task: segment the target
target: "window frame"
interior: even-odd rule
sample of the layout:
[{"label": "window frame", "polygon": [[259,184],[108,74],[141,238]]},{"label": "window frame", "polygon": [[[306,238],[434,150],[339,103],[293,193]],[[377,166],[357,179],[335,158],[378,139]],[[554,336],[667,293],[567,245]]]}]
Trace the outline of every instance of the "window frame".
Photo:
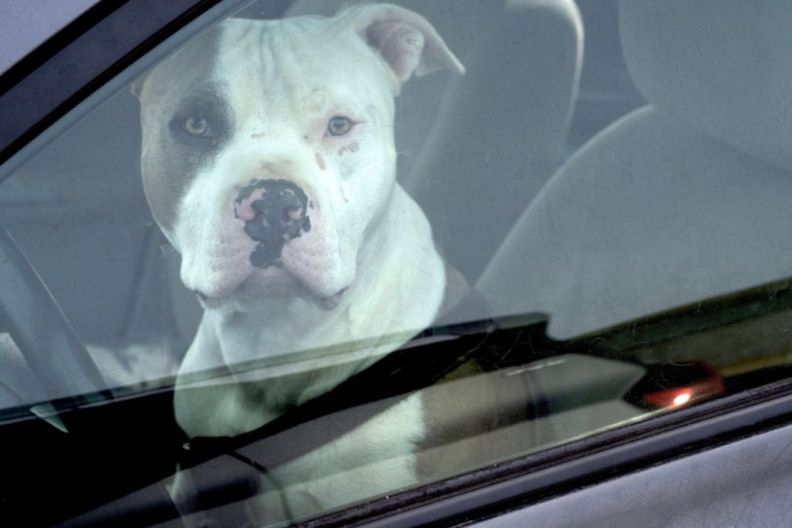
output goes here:
[{"label": "window frame", "polygon": [[[218,4],[222,0],[173,0],[165,3],[154,0],[101,0],[55,34],[0,76],[0,115],[4,115],[4,124],[0,131],[0,164],[7,165],[7,161],[56,123],[62,117],[120,73],[127,71],[132,64],[199,16]],[[232,9],[243,0],[231,0],[226,9]],[[12,165],[19,165],[21,156],[17,156]],[[7,174],[11,170],[4,166],[1,174]]]},{"label": "window frame", "polygon": [[363,523],[368,526],[387,527],[417,526],[432,523],[447,526],[492,517],[632,473],[660,463],[665,463],[784,426],[792,422],[792,379],[787,379],[629,425],[589,436],[566,444],[523,456],[508,462],[477,470],[320,517],[302,524],[307,527],[332,527]]}]

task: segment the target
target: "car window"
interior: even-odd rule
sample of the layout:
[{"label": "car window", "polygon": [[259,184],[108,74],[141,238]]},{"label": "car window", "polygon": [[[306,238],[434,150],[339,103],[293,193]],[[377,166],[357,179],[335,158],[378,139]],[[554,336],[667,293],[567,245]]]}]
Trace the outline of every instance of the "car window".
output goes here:
[{"label": "car window", "polygon": [[[339,524],[350,507],[395,496],[415,501],[432,483],[468,480],[512,461],[634,426],[651,432],[655,420],[788,378],[792,253],[786,204],[789,164],[782,113],[786,112],[785,25],[791,8],[774,3],[577,2],[501,3],[469,0],[351,4],[333,0],[284,1],[280,18],[264,0],[245,4],[221,21],[199,16],[179,37],[151,51],[6,164],[0,191],[0,434],[11,448],[0,496],[4,513],[41,523],[106,524],[123,517],[145,526],[180,519],[187,525],[274,525],[323,517]],[[53,507],[29,513],[43,477]],[[704,30],[698,24],[715,10],[722,14]]]}]

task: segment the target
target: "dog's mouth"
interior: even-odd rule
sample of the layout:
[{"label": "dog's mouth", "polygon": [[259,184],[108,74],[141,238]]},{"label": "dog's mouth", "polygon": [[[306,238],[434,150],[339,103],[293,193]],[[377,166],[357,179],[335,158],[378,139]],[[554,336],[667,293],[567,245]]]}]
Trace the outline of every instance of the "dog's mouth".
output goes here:
[{"label": "dog's mouth", "polygon": [[261,303],[263,299],[298,297],[313,303],[325,310],[333,310],[340,304],[348,288],[343,288],[333,295],[327,296],[318,295],[310,290],[301,282],[282,268],[278,267],[265,272],[259,271],[255,272],[236,289],[227,295],[215,297],[210,297],[198,291],[194,292],[201,306],[206,309],[216,309],[231,305],[237,309],[243,311],[253,309]]}]

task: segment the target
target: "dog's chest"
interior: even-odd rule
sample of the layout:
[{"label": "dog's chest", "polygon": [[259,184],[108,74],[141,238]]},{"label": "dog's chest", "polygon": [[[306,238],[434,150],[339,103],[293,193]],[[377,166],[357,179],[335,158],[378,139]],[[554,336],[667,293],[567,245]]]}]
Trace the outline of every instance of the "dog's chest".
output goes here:
[{"label": "dog's chest", "polygon": [[[265,493],[256,499],[256,506],[268,521],[277,518],[285,503],[289,506],[288,515],[293,518],[314,514],[319,511],[359,501],[397,489],[416,484],[417,475],[414,456],[415,446],[423,436],[421,395],[414,394],[395,403],[382,412],[377,412],[358,426],[316,449],[275,470],[271,476],[264,479],[274,479],[281,490]],[[336,422],[345,420],[330,414],[304,428],[289,431],[291,444],[309,441],[317,429],[337,428]],[[370,410],[363,406],[343,412],[369,414]],[[270,487],[273,482],[263,482],[264,488]]]}]

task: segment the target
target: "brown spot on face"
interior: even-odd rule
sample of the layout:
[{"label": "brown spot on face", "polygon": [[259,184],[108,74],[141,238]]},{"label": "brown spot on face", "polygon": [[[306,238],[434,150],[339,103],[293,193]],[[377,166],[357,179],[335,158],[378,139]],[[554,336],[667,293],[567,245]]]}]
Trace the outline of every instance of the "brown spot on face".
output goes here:
[{"label": "brown spot on face", "polygon": [[273,161],[259,161],[259,168],[265,177],[282,177],[290,173],[293,167],[293,162],[288,159],[276,159]]},{"label": "brown spot on face", "polygon": [[323,172],[326,168],[326,166],[324,160],[321,155],[317,152],[316,154],[315,152],[315,158],[318,166]]},{"label": "brown spot on face", "polygon": [[338,155],[341,156],[347,153],[354,153],[358,151],[360,147],[358,141],[354,141],[348,145],[343,146],[338,152]]}]

